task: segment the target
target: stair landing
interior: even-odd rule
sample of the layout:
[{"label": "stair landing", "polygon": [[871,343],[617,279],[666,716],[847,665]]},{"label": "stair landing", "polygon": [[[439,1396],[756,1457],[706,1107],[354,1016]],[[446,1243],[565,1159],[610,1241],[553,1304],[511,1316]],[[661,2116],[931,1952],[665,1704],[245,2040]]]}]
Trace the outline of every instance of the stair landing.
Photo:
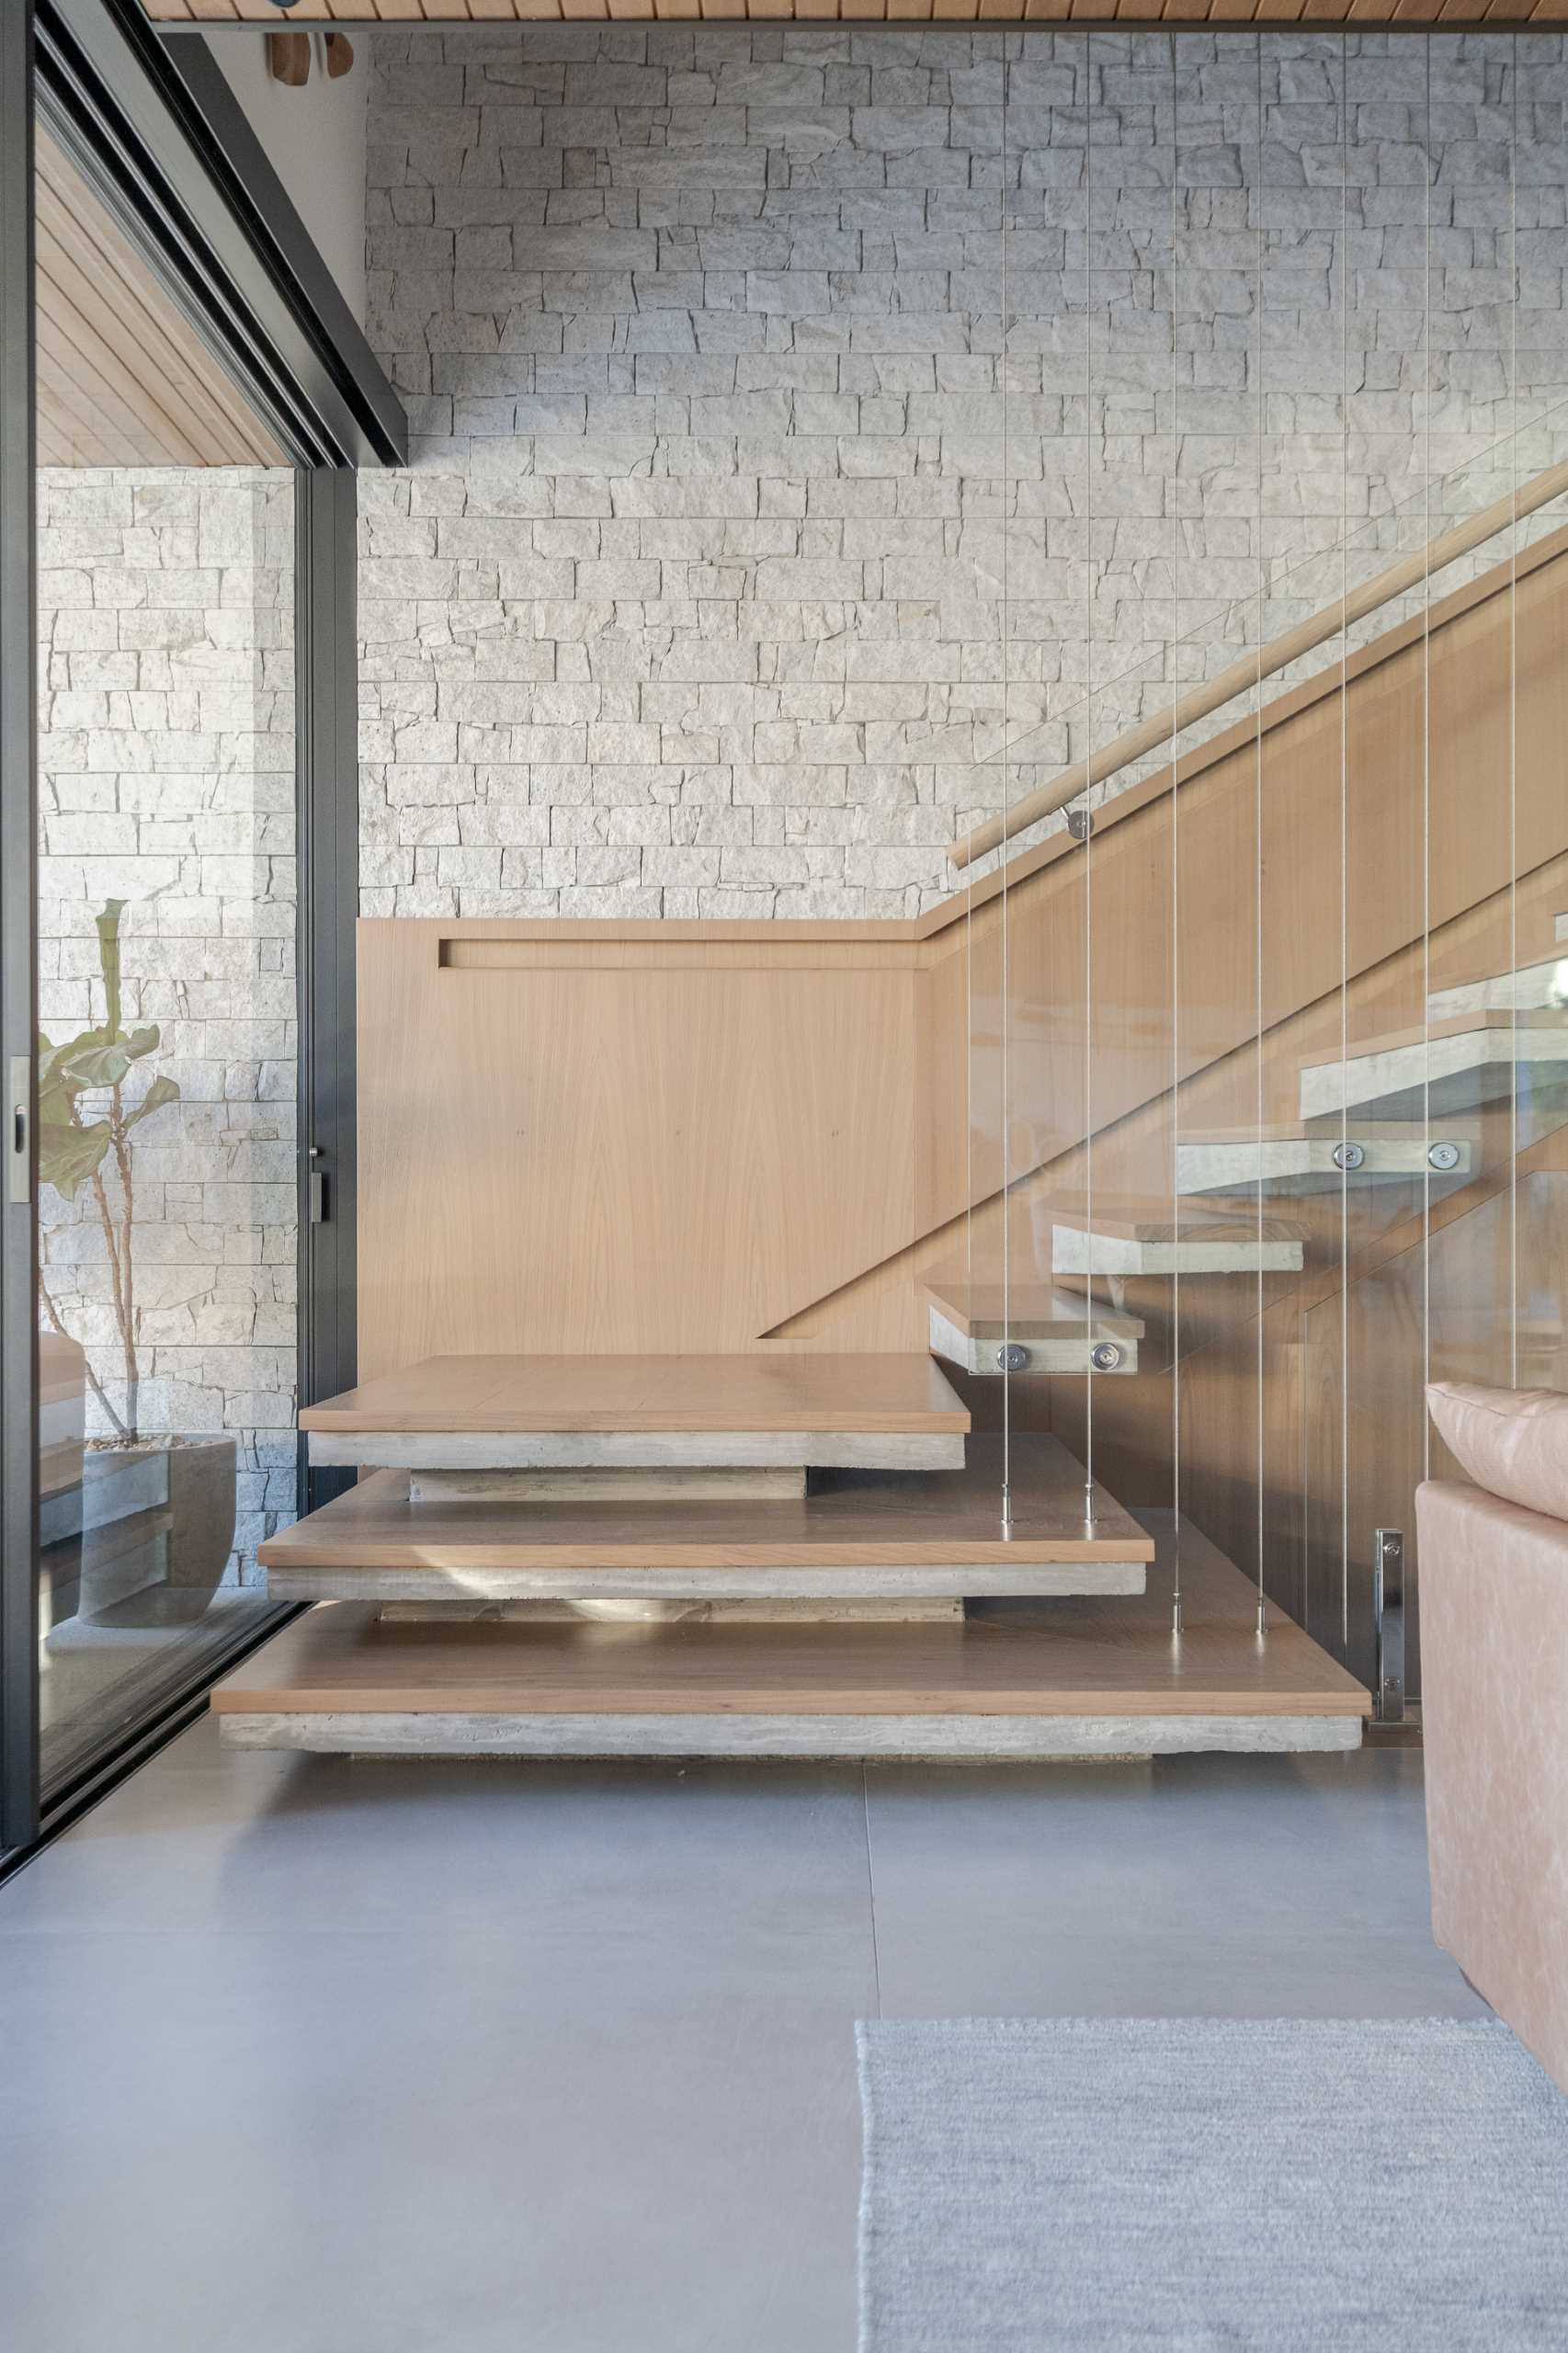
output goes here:
[{"label": "stair landing", "polygon": [[649,1626],[388,1623],[351,1602],[320,1605],[220,1685],[212,1699],[227,1745],[348,1753],[587,1756],[672,1755],[1062,1756],[1210,1749],[1325,1750],[1358,1746],[1369,1695],[1288,1619],[1270,1608],[1266,1642],[1256,1635],[1256,1589],[1211,1547],[1189,1530],[1183,1535],[1184,1632],[1173,1639],[1168,1573],[1142,1597],[990,1605],[989,1613],[945,1626],[774,1625],[755,1630],[703,1621]]}]

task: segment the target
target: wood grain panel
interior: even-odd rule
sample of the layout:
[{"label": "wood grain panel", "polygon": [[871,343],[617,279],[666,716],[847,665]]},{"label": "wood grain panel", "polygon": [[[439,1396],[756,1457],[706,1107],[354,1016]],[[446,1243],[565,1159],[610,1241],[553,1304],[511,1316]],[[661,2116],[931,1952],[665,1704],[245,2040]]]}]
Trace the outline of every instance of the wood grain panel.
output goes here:
[{"label": "wood grain panel", "polygon": [[[360,1368],[367,1376],[445,1353],[713,1354],[748,1351],[798,1303],[903,1249],[914,1231],[917,975],[904,941],[883,961],[844,965],[833,926],[816,929],[821,956],[797,935],[773,941],[761,925],[745,965],[690,961],[687,941],[642,939],[633,964],[619,962],[616,926],[606,926],[607,958],[584,966],[578,942],[549,927],[373,919],[360,925]],[[458,948],[513,939],[564,952],[562,965],[465,967]],[[902,1308],[876,1317],[872,1349],[917,1346],[923,1309],[912,1291]]]},{"label": "wood grain panel", "polygon": [[36,136],[38,426],[40,460],[55,465],[285,466],[290,461],[68,157],[41,127]]}]

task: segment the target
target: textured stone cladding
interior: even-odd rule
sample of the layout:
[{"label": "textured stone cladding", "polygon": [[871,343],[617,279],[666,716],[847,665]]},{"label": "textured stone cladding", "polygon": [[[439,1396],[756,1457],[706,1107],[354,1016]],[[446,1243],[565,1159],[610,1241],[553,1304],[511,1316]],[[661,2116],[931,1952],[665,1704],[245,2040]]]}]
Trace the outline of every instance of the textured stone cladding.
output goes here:
[{"label": "textured stone cladding", "polygon": [[944,895],[944,845],[973,821],[1358,576],[1564,452],[1551,409],[1565,401],[1563,63],[1557,38],[1139,34],[625,23],[470,27],[369,36],[369,334],[406,401],[415,438],[408,471],[362,476],[363,906],[368,914],[725,917],[907,915]]},{"label": "textured stone cladding", "polygon": [[[55,1044],[104,1017],[95,917],[108,898],[121,898],[125,1023],[157,1023],[161,1043],[127,1090],[135,1100],[156,1073],[174,1079],[181,1096],[132,1131],[134,1310],[143,1432],[233,1436],[239,1447],[238,1522],[230,1577],[249,1581],[257,1542],[295,1510],[296,1061],[292,482],[289,473],[243,470],[45,470],[39,474],[40,726],[40,1007],[41,1029]],[[90,1190],[70,1206],[48,1185],[40,1194],[44,1288],[66,1332],[82,1346],[112,1403],[123,1409],[124,1385],[108,1242]],[[104,1435],[110,1424],[89,1393],[87,1435]]]}]

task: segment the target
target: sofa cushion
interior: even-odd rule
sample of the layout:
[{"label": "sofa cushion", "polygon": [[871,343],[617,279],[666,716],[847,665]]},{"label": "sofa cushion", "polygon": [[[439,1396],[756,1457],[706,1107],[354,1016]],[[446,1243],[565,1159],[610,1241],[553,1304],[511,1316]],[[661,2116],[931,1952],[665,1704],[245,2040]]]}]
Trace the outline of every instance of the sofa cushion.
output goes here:
[{"label": "sofa cushion", "polygon": [[1440,1381],[1427,1386],[1426,1397],[1434,1426],[1464,1471],[1478,1486],[1525,1508],[1568,1521],[1568,1394],[1549,1390],[1513,1390]]}]

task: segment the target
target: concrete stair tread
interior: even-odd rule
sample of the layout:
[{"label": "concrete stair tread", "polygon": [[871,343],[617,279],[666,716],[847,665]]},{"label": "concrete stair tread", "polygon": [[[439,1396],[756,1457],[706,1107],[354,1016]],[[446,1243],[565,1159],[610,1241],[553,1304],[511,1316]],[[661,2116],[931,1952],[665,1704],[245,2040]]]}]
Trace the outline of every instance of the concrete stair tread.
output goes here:
[{"label": "concrete stair tread", "polygon": [[[1378,1183],[1461,1182],[1471,1173],[1475,1153],[1469,1139],[1427,1138],[1405,1122],[1373,1123],[1358,1118],[1354,1126],[1311,1132],[1301,1123],[1183,1131],[1175,1141],[1176,1182],[1182,1197],[1219,1195],[1246,1199],[1259,1190],[1286,1197]],[[1449,1165],[1434,1168],[1428,1155],[1434,1144]],[[1341,1168],[1338,1157],[1343,1145],[1350,1148],[1355,1165]]]},{"label": "concrete stair tread", "polygon": [[1183,1209],[1169,1198],[1065,1195],[1051,1203],[1053,1270],[1067,1276],[1126,1276],[1300,1270],[1302,1264],[1302,1229],[1285,1221],[1243,1211],[1227,1213]]},{"label": "concrete stair tread", "polygon": [[1568,1082],[1568,1016],[1557,1008],[1492,1008],[1355,1041],[1345,1058],[1316,1058],[1301,1065],[1300,1103],[1302,1119],[1338,1117],[1346,1110],[1381,1107],[1384,1117],[1418,1118],[1428,1110],[1440,1115],[1499,1098],[1513,1091],[1521,1070]]},{"label": "concrete stair tread", "polygon": [[1549,1010],[1568,1007],[1568,958],[1560,953],[1542,959],[1535,959],[1501,972],[1483,973],[1470,981],[1449,984],[1431,991],[1427,1000],[1429,1014],[1435,1022],[1475,1013],[1500,1010]]}]

